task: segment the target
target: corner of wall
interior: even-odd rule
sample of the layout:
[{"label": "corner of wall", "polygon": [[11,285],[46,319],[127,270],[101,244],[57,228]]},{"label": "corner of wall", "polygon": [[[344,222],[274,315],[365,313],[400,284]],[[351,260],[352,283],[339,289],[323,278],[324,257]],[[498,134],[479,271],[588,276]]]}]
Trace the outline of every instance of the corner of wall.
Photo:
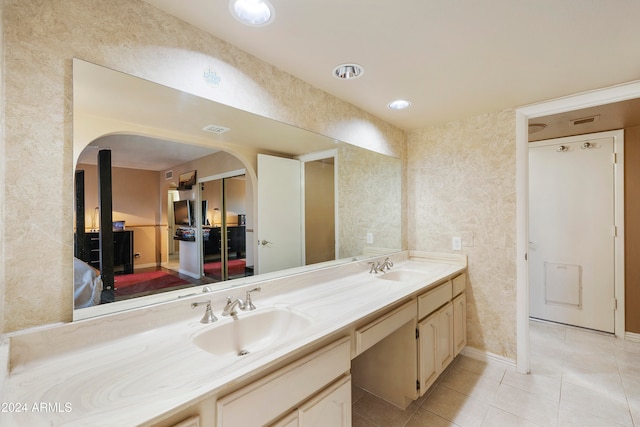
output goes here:
[{"label": "corner of wall", "polygon": [[[4,255],[4,237],[5,215],[4,204],[5,161],[6,157],[5,152],[5,116],[4,112],[5,98],[4,70],[5,66],[4,57],[3,19],[4,1],[0,1],[0,154],[0,182],[3,185],[0,185],[0,259],[6,259]],[[5,301],[5,267],[3,262],[0,262],[0,306],[3,310],[0,310],[0,334],[4,333],[5,325],[4,313],[7,313],[4,309]]]}]

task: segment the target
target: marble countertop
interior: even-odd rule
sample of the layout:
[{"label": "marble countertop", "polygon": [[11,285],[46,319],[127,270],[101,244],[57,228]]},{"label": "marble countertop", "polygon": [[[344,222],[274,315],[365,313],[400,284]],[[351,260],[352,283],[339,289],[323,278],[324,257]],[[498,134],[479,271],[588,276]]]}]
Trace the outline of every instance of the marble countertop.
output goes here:
[{"label": "marble countertop", "polygon": [[[284,360],[303,352],[314,344],[340,334],[371,314],[397,304],[464,270],[466,263],[434,259],[406,260],[406,254],[397,259],[392,270],[408,269],[422,272],[417,280],[386,280],[377,275],[369,274],[366,262],[356,262],[315,272],[286,277],[260,284],[262,291],[254,296],[256,312],[238,312],[238,319],[274,307],[290,309],[309,319],[311,324],[298,334],[291,336],[264,350],[253,352],[245,356],[220,357],[212,355],[193,343],[194,336],[234,319],[220,316],[227,295],[244,296],[244,288],[216,292],[145,309],[135,314],[107,316],[100,321],[78,322],[19,336],[10,342],[16,347],[10,349],[11,369],[6,373],[0,397],[4,411],[0,411],[0,426],[47,425],[116,426],[139,425],[167,412],[175,410],[204,397],[224,393],[236,384],[257,375]],[[220,320],[212,324],[199,323],[205,308],[190,309],[191,302],[211,298],[214,312]],[[158,316],[168,317],[171,322],[153,328]]]}]

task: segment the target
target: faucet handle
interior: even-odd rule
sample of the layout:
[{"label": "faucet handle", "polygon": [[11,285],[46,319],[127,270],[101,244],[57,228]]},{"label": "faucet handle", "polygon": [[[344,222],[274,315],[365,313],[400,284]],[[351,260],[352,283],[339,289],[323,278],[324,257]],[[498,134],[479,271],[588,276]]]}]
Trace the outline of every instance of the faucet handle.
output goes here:
[{"label": "faucet handle", "polygon": [[194,302],[191,305],[192,309],[205,304],[206,304],[206,308],[205,313],[202,319],[201,318],[201,323],[206,323],[204,324],[212,323],[218,320],[216,316],[213,314],[211,306],[211,300],[206,300],[208,301]]},{"label": "faucet handle", "polygon": [[369,273],[372,274],[378,274],[379,262],[377,266],[375,262],[368,262],[371,266]]},{"label": "faucet handle", "polygon": [[251,297],[251,293],[256,292],[261,292],[261,287],[257,287],[250,290],[246,291],[246,296],[244,304],[241,308],[244,310],[255,310],[256,308],[252,301]]}]

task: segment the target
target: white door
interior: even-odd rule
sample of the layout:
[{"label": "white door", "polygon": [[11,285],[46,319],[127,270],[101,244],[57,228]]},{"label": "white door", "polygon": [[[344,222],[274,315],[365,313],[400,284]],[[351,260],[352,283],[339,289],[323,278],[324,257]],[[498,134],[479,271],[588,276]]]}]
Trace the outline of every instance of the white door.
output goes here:
[{"label": "white door", "polygon": [[302,261],[302,239],[301,170],[300,162],[296,160],[258,154],[258,216],[257,220],[258,236],[258,274],[304,265]]},{"label": "white door", "polygon": [[531,143],[529,151],[529,261],[530,317],[538,318],[608,332],[614,332],[615,299],[614,274],[615,249],[614,144],[613,137],[591,139],[585,136],[580,138],[573,137]]}]

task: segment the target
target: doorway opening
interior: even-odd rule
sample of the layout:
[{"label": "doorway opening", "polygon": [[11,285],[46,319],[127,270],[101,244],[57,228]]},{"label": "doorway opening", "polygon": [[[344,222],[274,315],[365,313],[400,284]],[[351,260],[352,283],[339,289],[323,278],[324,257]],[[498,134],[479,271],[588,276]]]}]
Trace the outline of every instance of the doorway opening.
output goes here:
[{"label": "doorway opening", "polygon": [[[640,81],[630,83],[572,96],[516,109],[516,229],[517,234],[516,257],[516,285],[517,289],[516,308],[517,336],[517,348],[516,359],[517,371],[521,373],[528,373],[530,369],[529,314],[528,251],[529,231],[528,157],[529,143],[528,126],[530,120],[548,115],[571,111],[633,99],[640,98]],[[615,330],[617,336],[624,336],[624,305],[623,301],[618,302]],[[616,265],[616,287],[620,283],[624,284],[624,265]],[[623,238],[617,243],[622,245],[622,254],[624,247]]]}]

